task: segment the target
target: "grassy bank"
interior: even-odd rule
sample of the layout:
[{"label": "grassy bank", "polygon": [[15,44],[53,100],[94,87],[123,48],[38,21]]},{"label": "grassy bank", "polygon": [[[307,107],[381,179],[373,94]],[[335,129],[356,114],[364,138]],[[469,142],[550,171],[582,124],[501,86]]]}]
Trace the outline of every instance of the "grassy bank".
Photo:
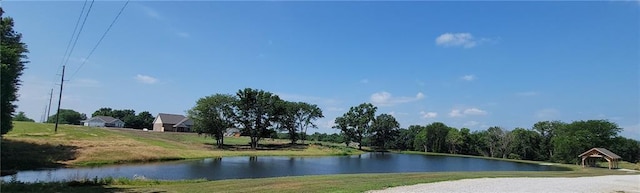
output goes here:
[{"label": "grassy bank", "polygon": [[[195,134],[146,132],[134,130],[89,128],[76,126],[62,126],[57,134],[53,134],[52,125],[32,123],[17,123],[14,130],[4,137],[2,147],[2,167],[5,168],[5,162],[18,165],[12,167],[48,166],[52,167],[79,166],[98,164],[169,159],[185,159],[206,157],[254,155],[265,156],[271,155],[312,156],[354,154],[362,152],[332,144],[301,146],[289,146],[287,140],[265,140],[261,150],[251,150],[246,147],[248,142],[248,138],[226,138],[225,143],[230,144],[222,149],[213,148],[213,139],[200,137]],[[516,172],[448,172],[328,175],[209,181],[203,180],[164,181],[139,179],[87,179],[83,182],[24,183],[16,182],[4,182],[0,187],[2,192],[280,192],[360,192],[397,186],[453,180],[475,178],[514,177],[573,177],[629,174],[628,172],[596,168],[583,168],[577,165],[553,164],[570,169],[570,171]],[[545,164],[540,162],[521,160],[511,160],[462,155],[457,155],[417,152],[400,152],[403,153],[467,157],[502,160],[536,164]]]},{"label": "grassy bank", "polygon": [[211,181],[199,180],[177,181],[137,180],[117,180],[107,184],[91,184],[47,183],[29,184],[11,183],[2,185],[2,191],[39,192],[43,191],[52,192],[276,192],[280,193],[293,192],[361,192],[398,186],[454,180],[476,178],[515,177],[573,177],[628,174],[627,172],[597,168],[587,168],[573,167],[574,171],[516,172],[451,172],[417,173],[368,174],[355,174],[308,176],[270,178],[227,180]]},{"label": "grassy bank", "polygon": [[225,147],[220,149],[215,147],[215,140],[192,133],[176,133],[148,132],[130,129],[116,129],[96,128],[68,125],[61,125],[55,134],[53,124],[49,124],[22,122],[14,122],[14,129],[3,137],[2,144],[2,170],[22,170],[42,168],[88,166],[133,162],[144,162],[164,160],[190,159],[231,156],[317,156],[359,154],[363,152],[337,145],[289,145],[287,140],[276,140],[266,139],[261,141],[262,147],[256,151],[248,147],[249,137],[233,137],[225,138]]},{"label": "grassy bank", "polygon": [[[504,161],[516,162],[521,163],[538,164],[551,165],[568,168],[574,170],[582,166],[567,164],[554,163],[548,162],[538,161],[524,160],[510,159],[498,158],[478,156],[468,155],[455,154],[437,153],[431,152],[409,151],[396,151],[396,153],[415,154],[425,155],[440,156],[447,156],[460,157],[475,158],[495,160]],[[623,169],[636,170],[640,171],[640,162],[636,163],[632,163],[624,161],[619,161],[619,168]],[[603,160],[605,162],[599,162],[599,167],[603,168],[608,167],[607,162]]]}]

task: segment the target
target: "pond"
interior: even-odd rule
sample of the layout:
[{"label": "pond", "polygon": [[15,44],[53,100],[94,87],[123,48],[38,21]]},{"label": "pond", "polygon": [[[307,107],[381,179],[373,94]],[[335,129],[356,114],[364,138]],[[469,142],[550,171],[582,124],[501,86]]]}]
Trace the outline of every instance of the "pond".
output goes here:
[{"label": "pond", "polygon": [[47,170],[27,171],[21,171],[14,175],[1,177],[5,181],[16,180],[24,182],[45,181],[58,181],[82,178],[121,177],[133,178],[135,176],[143,176],[148,179],[175,180],[204,178],[210,180],[249,178],[256,178],[309,175],[371,173],[429,172],[458,171],[554,171],[567,170],[564,168],[546,165],[531,164],[475,158],[387,153],[368,153],[363,155],[326,157],[231,157],[139,164],[117,165],[88,168],[64,168]]}]

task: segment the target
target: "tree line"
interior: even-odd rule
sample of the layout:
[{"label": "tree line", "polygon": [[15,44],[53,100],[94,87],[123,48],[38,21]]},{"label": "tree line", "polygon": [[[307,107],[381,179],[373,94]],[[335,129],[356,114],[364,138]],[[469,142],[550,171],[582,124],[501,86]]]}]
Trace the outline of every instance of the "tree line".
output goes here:
[{"label": "tree line", "polygon": [[148,128],[152,128],[154,119],[155,119],[153,115],[147,111],[140,112],[136,115],[135,111],[131,109],[123,109],[121,110],[104,107],[95,111],[92,115],[92,117],[99,116],[108,116],[119,119],[125,123],[124,127],[127,128],[139,129]]},{"label": "tree line", "polygon": [[295,102],[283,100],[279,96],[269,92],[261,90],[249,88],[238,91],[235,95],[221,94],[216,94],[201,98],[197,101],[195,106],[188,111],[188,115],[194,122],[193,130],[198,133],[207,135],[215,139],[217,146],[222,147],[224,144],[224,134],[227,129],[232,128],[239,128],[243,134],[250,136],[250,144],[252,149],[257,149],[259,141],[263,138],[273,136],[277,131],[286,132],[293,145],[299,140],[305,141],[305,134],[308,128],[318,128],[313,122],[317,119],[323,117],[322,111],[317,105],[300,102]]},{"label": "tree line", "polygon": [[[640,159],[640,141],[623,137],[618,135],[622,130],[618,125],[607,120],[574,121],[570,123],[566,123],[559,121],[542,121],[534,124],[530,129],[518,128],[511,130],[496,126],[483,130],[471,131],[467,128],[456,129],[438,121],[424,126],[418,125],[412,125],[405,129],[401,129],[393,116],[386,114],[375,116],[376,107],[368,103],[364,103],[357,106],[352,107],[343,116],[336,118],[334,128],[340,130],[341,139],[348,147],[350,143],[357,143],[358,147],[369,146],[378,149],[390,149],[473,155],[502,158],[560,162],[565,163],[576,163],[578,160],[577,156],[587,150],[596,147],[606,148],[621,156],[623,160],[635,163]],[[335,137],[318,138],[325,141],[336,141]]]},{"label": "tree line", "polygon": [[[97,110],[91,115],[92,117],[101,116],[108,116],[119,119],[125,123],[124,126],[126,128],[141,129],[146,128],[152,128],[152,125],[155,118],[152,114],[147,111],[140,112],[136,115],[135,111],[130,109],[123,109],[121,110],[104,107]],[[84,114],[71,109],[60,109],[60,115],[58,118],[59,123],[64,124],[80,125],[83,121],[89,118]],[[49,123],[55,123],[57,114],[52,114],[54,115],[49,116],[46,122]],[[14,119],[22,120],[27,117],[20,116],[24,114],[19,113]]]},{"label": "tree line", "polygon": [[473,155],[502,158],[548,161],[567,163],[576,163],[579,154],[593,147],[602,147],[613,151],[629,162],[637,162],[640,158],[640,142],[617,135],[623,130],[609,120],[591,120],[566,123],[558,121],[542,121],[535,124],[530,129],[516,128],[511,130],[496,126],[483,130],[472,131],[468,128],[454,128],[440,122],[436,122],[426,125],[412,125],[407,128],[402,128],[395,118],[388,114],[376,114],[377,107],[369,103],[365,103],[352,107],[341,116],[336,118],[334,128],[340,130],[339,134],[321,134],[317,132],[310,136],[306,135],[306,128],[316,128],[312,121],[322,117],[322,110],[315,105],[299,102],[291,102],[280,99],[277,95],[261,90],[247,88],[239,91],[234,95],[216,94],[199,99],[194,107],[188,111],[188,115],[194,122],[194,131],[215,138],[217,146],[222,146],[224,142],[224,134],[227,128],[239,128],[243,135],[251,137],[251,147],[256,148],[260,140],[265,137],[276,138],[287,137],[294,144],[300,139],[304,140],[308,137],[314,140],[344,143],[348,146],[354,143],[360,150],[364,145],[377,150],[391,149]]}]

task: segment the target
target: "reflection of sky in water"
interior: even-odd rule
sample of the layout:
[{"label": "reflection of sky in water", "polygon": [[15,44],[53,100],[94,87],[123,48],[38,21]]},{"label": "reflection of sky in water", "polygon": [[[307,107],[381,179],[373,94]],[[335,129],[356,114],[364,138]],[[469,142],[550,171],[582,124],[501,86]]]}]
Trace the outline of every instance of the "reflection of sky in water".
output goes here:
[{"label": "reflection of sky in water", "polygon": [[361,155],[330,157],[281,157],[277,156],[255,157],[232,157],[155,163],[108,166],[89,168],[69,168],[20,172],[14,176],[6,176],[1,178],[7,182],[13,178],[19,181],[27,182],[40,181],[58,181],[82,178],[121,177],[133,178],[135,176],[143,176],[149,179],[174,180],[183,179],[194,179],[205,178],[210,180],[227,179],[309,175],[360,173],[382,173],[415,172],[468,171],[536,171],[563,170],[560,168],[549,166],[473,158],[383,153],[370,153]]}]

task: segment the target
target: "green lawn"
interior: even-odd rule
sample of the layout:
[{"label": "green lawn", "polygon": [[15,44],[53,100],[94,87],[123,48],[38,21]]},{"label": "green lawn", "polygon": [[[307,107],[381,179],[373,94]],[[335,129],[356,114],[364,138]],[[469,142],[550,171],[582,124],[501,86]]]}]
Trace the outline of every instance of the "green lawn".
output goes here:
[{"label": "green lawn", "polygon": [[130,129],[114,129],[98,128],[70,125],[60,125],[57,133],[54,133],[54,124],[23,122],[14,122],[14,129],[3,136],[2,147],[2,170],[14,170],[35,169],[45,167],[61,167],[90,166],[130,162],[143,162],[163,160],[190,159],[231,156],[317,156],[359,154],[363,152],[348,148],[340,148],[338,144],[333,146],[323,145],[288,145],[289,141],[265,139],[260,142],[264,147],[256,151],[248,147],[249,137],[231,137],[225,138],[225,148],[221,149],[216,148],[214,139],[191,133],[149,132]]},{"label": "green lawn", "polygon": [[208,181],[202,180],[180,181],[167,181],[145,180],[116,182],[111,185],[99,185],[73,186],[63,183],[19,184],[6,184],[2,185],[2,191],[40,192],[44,191],[51,192],[187,192],[191,193],[204,192],[275,192],[279,193],[296,192],[361,192],[399,186],[453,180],[475,178],[516,177],[574,177],[630,174],[626,172],[597,168],[584,168],[568,165],[573,171],[516,172],[448,172],[414,173],[368,174],[352,174],[308,176],[228,180]]},{"label": "green lawn", "polygon": [[[57,134],[53,134],[53,125],[47,124],[16,122],[14,130],[4,136],[2,143],[2,164],[3,170],[8,167],[14,169],[30,169],[34,167],[58,167],[116,163],[134,161],[145,161],[169,159],[184,159],[208,157],[254,155],[263,156],[274,155],[297,156],[310,156],[356,154],[362,152],[336,144],[328,144],[293,147],[281,146],[289,142],[285,140],[266,140],[262,143],[268,147],[272,145],[282,145],[274,150],[248,150],[236,147],[223,150],[212,147],[215,140],[194,134],[182,133],[161,133],[122,129],[106,129],[64,125],[60,127]],[[576,165],[555,164],[572,170],[570,171],[519,172],[449,172],[329,175],[227,180],[210,181],[202,180],[174,181],[140,180],[117,180],[112,182],[89,185],[85,183],[41,183],[29,184],[5,182],[0,186],[2,192],[276,192],[280,193],[291,192],[357,192],[405,185],[471,178],[500,177],[572,177],[623,174],[630,174],[628,172],[596,168],[583,168]],[[246,137],[224,139],[227,144],[242,146],[249,142]],[[407,153],[452,156],[477,157],[471,156],[427,153],[421,152],[400,152]],[[516,160],[505,160],[539,164],[543,162]],[[633,167],[638,165],[628,164]],[[626,167],[625,163],[620,165]]]}]

